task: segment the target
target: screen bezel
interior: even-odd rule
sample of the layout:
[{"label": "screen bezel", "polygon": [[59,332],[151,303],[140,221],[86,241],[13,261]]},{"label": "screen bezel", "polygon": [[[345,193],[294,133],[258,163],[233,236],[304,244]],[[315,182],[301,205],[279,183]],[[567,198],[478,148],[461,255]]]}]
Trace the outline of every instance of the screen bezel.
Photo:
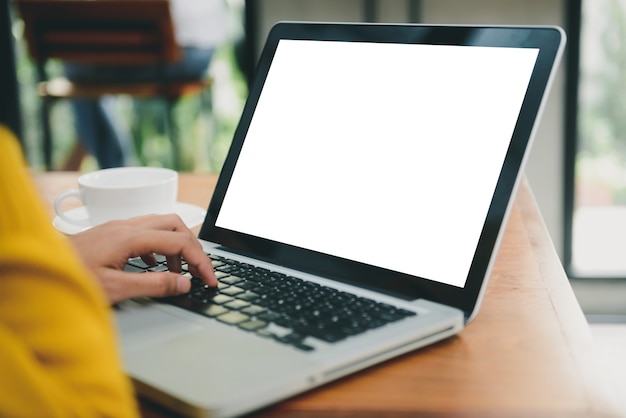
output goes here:
[{"label": "screen bezel", "polygon": [[[421,298],[457,307],[470,317],[475,310],[494,258],[512,194],[515,190],[543,100],[557,61],[560,56],[564,37],[561,29],[553,27],[448,26],[280,22],[272,28],[258,63],[255,77],[230,149],[219,177],[199,238],[218,244],[230,251],[305,272],[369,288],[410,300]],[[281,39],[319,40],[417,44],[535,48],[539,51],[531,77],[482,230],[477,248],[463,288],[449,285],[276,242],[217,227],[215,225],[227,188],[233,173],[277,46]]]}]

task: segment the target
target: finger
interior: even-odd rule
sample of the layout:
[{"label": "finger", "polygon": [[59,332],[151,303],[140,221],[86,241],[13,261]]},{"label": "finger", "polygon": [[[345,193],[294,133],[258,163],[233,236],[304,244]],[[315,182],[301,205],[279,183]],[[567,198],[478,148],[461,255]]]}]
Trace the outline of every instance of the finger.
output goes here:
[{"label": "finger", "polygon": [[180,256],[176,255],[174,256],[166,256],[166,260],[167,264],[169,270],[173,272],[180,273],[181,271],[181,260]]},{"label": "finger", "polygon": [[[149,215],[138,217],[131,219],[133,226],[141,228],[153,230],[174,231],[188,234],[189,239],[192,241],[192,245],[196,245],[198,250],[202,250],[202,246],[198,241],[195,236],[186,226],[180,217],[175,214],[169,214],[167,215]],[[164,254],[167,258],[167,263],[169,271],[180,272],[181,270],[181,263],[179,257],[171,256]],[[203,273],[194,271],[200,277],[202,277]]]},{"label": "finger", "polygon": [[115,303],[135,297],[160,297],[173,296],[186,293],[190,290],[191,284],[189,280],[179,274],[168,272],[131,273],[113,270],[109,270],[109,274],[105,284],[106,288],[106,292],[109,297],[111,303]]},{"label": "finger", "polygon": [[201,251],[197,259],[196,257],[197,253],[194,252],[193,257],[187,254],[183,254],[184,258],[188,265],[188,268],[194,277],[198,277],[202,279],[205,284],[211,287],[216,287],[218,284],[217,278],[211,260],[208,255]]},{"label": "finger", "polygon": [[140,257],[147,265],[151,266],[155,266],[157,263],[156,257],[155,257],[154,253],[150,252],[150,253],[140,255]]},{"label": "finger", "polygon": [[[154,252],[168,256],[184,257],[194,275],[201,278],[204,282],[210,286],[217,286],[217,280],[210,259],[204,252],[201,245],[194,236],[183,232],[155,230],[147,230],[139,234],[134,234],[130,239],[129,247],[135,252],[134,256]],[[174,264],[175,268],[180,266]]]}]

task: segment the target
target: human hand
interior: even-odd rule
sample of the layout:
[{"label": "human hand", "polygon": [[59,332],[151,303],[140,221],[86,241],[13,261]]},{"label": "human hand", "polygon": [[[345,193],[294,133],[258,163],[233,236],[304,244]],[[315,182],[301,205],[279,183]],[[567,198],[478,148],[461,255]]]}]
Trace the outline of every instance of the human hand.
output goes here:
[{"label": "human hand", "polygon": [[[217,286],[217,280],[210,260],[204,252],[200,243],[177,215],[149,215],[126,220],[109,222],[95,227],[70,237],[71,242],[87,266],[94,274],[111,303],[116,303],[133,297],[146,296],[164,297],[185,293],[189,291],[191,284],[189,280],[179,274],[181,270],[181,255],[185,259],[193,276],[201,278],[208,286]],[[129,258],[140,256],[148,265],[156,264],[155,253],[165,255],[169,271],[161,272],[133,273],[124,271],[124,266]]]}]

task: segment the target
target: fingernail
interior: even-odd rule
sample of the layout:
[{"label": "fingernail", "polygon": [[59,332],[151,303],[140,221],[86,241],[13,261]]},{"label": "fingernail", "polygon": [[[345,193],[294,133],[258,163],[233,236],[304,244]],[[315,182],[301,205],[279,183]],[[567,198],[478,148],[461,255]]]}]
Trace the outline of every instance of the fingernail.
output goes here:
[{"label": "fingernail", "polygon": [[188,291],[189,287],[189,279],[186,278],[182,276],[178,276],[176,280],[177,280],[177,292],[180,293],[184,293]]}]

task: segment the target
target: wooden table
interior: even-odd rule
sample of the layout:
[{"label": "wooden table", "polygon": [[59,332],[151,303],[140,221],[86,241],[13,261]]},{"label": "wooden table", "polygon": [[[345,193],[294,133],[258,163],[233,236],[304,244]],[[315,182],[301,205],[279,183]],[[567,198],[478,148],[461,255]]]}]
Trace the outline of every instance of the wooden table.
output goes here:
[{"label": "wooden table", "polygon": [[[518,194],[481,310],[474,322],[457,336],[432,346],[400,357],[263,410],[253,415],[261,417],[411,417],[417,416],[508,417],[607,417],[626,416],[626,411],[618,411],[614,392],[598,365],[590,330],[561,266],[528,185],[524,182]],[[206,207],[216,181],[216,176],[183,174],[180,178],[179,200]],[[47,173],[35,175],[36,181],[50,208],[56,194],[68,188],[76,187],[76,173]],[[149,416],[166,416],[144,403],[142,412]]]}]

